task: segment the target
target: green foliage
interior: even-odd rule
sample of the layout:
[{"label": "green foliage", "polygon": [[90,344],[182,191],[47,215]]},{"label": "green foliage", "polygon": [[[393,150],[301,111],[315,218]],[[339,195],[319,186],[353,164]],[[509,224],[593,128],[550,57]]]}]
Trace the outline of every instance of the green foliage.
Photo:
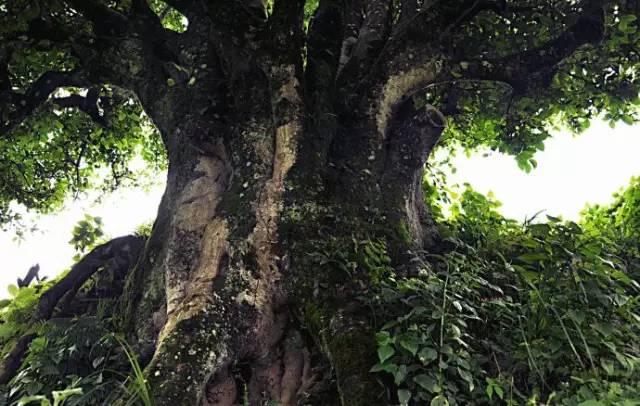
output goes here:
[{"label": "green foliage", "polygon": [[102,228],[103,224],[101,218],[85,214],[84,219],[79,221],[74,227],[72,231],[72,237],[69,243],[73,246],[77,253],[76,257],[74,258],[76,261],[80,259],[81,255],[86,253],[96,246],[101,240],[104,235]]},{"label": "green foliage", "polygon": [[310,22],[318,6],[319,2],[319,0],[307,0],[306,2],[305,0],[304,11],[304,20],[305,28],[307,29]]},{"label": "green foliage", "polygon": [[[515,156],[520,168],[528,172],[537,165],[533,155],[544,148],[543,144],[553,128],[564,127],[579,134],[588,128],[593,118],[602,117],[614,126],[619,122],[632,124],[638,121],[639,87],[637,71],[640,55],[637,50],[640,39],[636,9],[629,2],[610,1],[606,5],[605,35],[601,43],[582,47],[556,67],[552,75],[544,80],[544,85],[522,94],[507,84],[498,82],[460,80],[454,83],[435,84],[426,95],[427,102],[437,106],[455,98],[455,117],[450,121],[440,147],[461,146],[467,150],[482,146]],[[582,6],[582,2],[562,2],[549,6],[534,2],[519,2],[531,6],[532,13],[514,13],[502,18],[491,13],[483,14],[457,32],[461,47],[455,51],[471,61],[489,57],[508,56],[524,49],[531,50],[554,38],[571,23],[566,17]],[[453,76],[462,77],[468,62],[464,61],[451,68]],[[527,78],[533,82],[540,78]]]},{"label": "green foliage", "polygon": [[8,289],[12,298],[0,301],[0,354],[5,354],[12,348],[16,341],[21,335],[33,332],[37,328],[30,324],[30,320],[37,304],[38,298],[44,287],[51,283],[47,282],[42,285],[38,285],[21,288],[11,284]]},{"label": "green foliage", "polygon": [[144,406],[152,406],[155,404],[151,390],[133,349],[129,345],[123,338],[117,336],[113,336],[117,340],[124,352],[132,371],[130,376],[128,376],[123,385],[125,389],[125,396],[127,405],[135,404],[139,401]]},{"label": "green foliage", "polygon": [[15,215],[8,204],[13,201],[29,209],[47,213],[60,208],[69,192],[76,194],[84,190],[102,188],[110,190],[122,185],[133,184],[131,180],[136,178],[129,168],[129,162],[135,157],[142,157],[147,163],[149,168],[164,168],[164,150],[156,133],[138,106],[125,100],[112,114],[108,128],[98,126],[82,113],[68,109],[39,112],[12,133],[12,138],[0,138],[0,152],[4,158],[0,163],[0,171],[3,175],[3,180],[0,184],[0,221],[4,218],[8,221]]},{"label": "green foliage", "polygon": [[[391,402],[406,404],[487,404],[532,404],[599,405],[640,404],[640,392],[637,383],[640,378],[640,292],[637,244],[640,228],[618,226],[622,223],[637,224],[639,212],[631,209],[640,189],[637,180],[610,206],[589,209],[581,225],[551,217],[545,222],[519,224],[504,218],[495,211],[498,203],[467,188],[453,205],[447,226],[451,231],[450,250],[421,265],[420,275],[402,278],[387,274],[372,302],[379,320],[384,320],[377,335],[379,363],[372,368],[386,384]],[[629,251],[629,245],[635,245],[635,251]]]},{"label": "green foliage", "polygon": [[[79,306],[76,302],[72,314],[61,308],[56,317],[44,322],[34,322],[33,317],[41,294],[58,281],[53,280],[21,288],[11,285],[9,291],[12,297],[0,302],[0,357],[6,356],[20,338],[27,334],[35,334],[20,368],[8,384],[0,386],[0,405],[85,405],[110,404],[151,406],[153,402],[141,368],[133,351],[123,338],[114,334],[115,326],[113,307],[107,299],[100,299],[95,306]],[[86,216],[74,229],[72,242],[79,252],[89,250],[102,235],[100,218]],[[86,291],[95,281],[91,278],[79,291]],[[85,296],[84,300],[96,300]]]},{"label": "green foliage", "polygon": [[38,325],[35,331],[38,336],[32,341],[22,366],[18,373],[6,386],[0,389],[6,403],[33,401],[42,401],[45,405],[50,393],[56,400],[56,393],[65,387],[62,393],[82,395],[68,400],[65,404],[82,405],[96,404],[99,399],[105,399],[115,390],[119,388],[120,376],[113,371],[126,369],[121,355],[115,351],[117,344],[103,338],[107,331],[111,328],[107,322],[93,317],[82,317],[77,319],[57,319]]},{"label": "green foliage", "polygon": [[144,223],[137,226],[134,232],[137,235],[146,237],[150,237],[153,227],[153,223],[154,222],[151,221]]},{"label": "green foliage", "polygon": [[[97,124],[86,114],[76,109],[60,107],[48,102],[33,113],[7,136],[0,137],[0,171],[2,178],[0,185],[0,224],[12,223],[17,220],[13,205],[18,204],[27,209],[46,213],[60,209],[66,197],[91,189],[112,189],[134,183],[141,173],[132,173],[129,164],[133,158],[140,157],[147,165],[148,170],[165,169],[166,157],[159,135],[133,96],[116,87],[105,85],[100,87],[100,96],[110,99],[110,103],[100,103],[106,125]],[[68,72],[77,68],[78,62],[70,45],[44,39],[35,43],[15,45],[8,61],[0,61],[7,66],[8,77],[16,93],[26,93],[33,82],[47,71]],[[15,39],[26,26],[28,21],[42,11],[38,2],[17,1],[12,4],[10,13],[0,9],[0,36],[4,45],[4,37]],[[91,29],[85,24],[72,20],[56,22],[63,24],[68,23],[70,32],[74,31],[79,35],[86,35]],[[64,87],[56,92],[55,97],[85,95],[86,89]],[[67,14],[61,2],[51,2],[46,5],[52,13]],[[3,102],[0,121],[4,122],[13,111]],[[170,9],[163,22],[175,25],[178,19]]]},{"label": "green foliage", "polygon": [[[441,255],[430,255],[417,275],[401,276],[393,272],[385,241],[367,238],[327,239],[311,254],[317,264],[342,270],[342,277],[366,279],[373,291],[368,299],[376,314],[379,363],[372,369],[388,387],[390,401],[402,404],[534,404],[541,402],[570,405],[635,404],[639,401],[639,297],[640,180],[620,195],[612,206],[588,208],[580,225],[549,217],[547,222],[518,224],[499,215],[494,201],[467,188],[452,206],[447,220],[440,204],[457,199],[445,189],[441,173],[425,186],[440,224],[448,246]],[[485,12],[443,37],[442,51],[461,61],[443,65],[456,80],[432,83],[424,102],[449,107],[451,120],[441,143],[443,147],[463,146],[467,151],[482,146],[514,155],[520,168],[528,172],[537,165],[534,157],[555,125],[583,132],[594,117],[629,124],[639,121],[638,75],[640,32],[631,2],[607,1],[605,36],[599,44],[582,47],[559,64],[540,69],[525,92],[500,80],[484,81],[462,80],[470,61],[487,61],[540,47],[567,29],[585,2],[516,2],[528,12],[502,13]],[[96,124],[83,112],[45,102],[0,141],[0,225],[18,220],[11,204],[46,213],[59,208],[68,196],[93,188],[112,189],[136,178],[129,165],[134,158],[141,157],[151,169],[164,169],[166,157],[161,138],[133,95],[116,85],[102,84],[96,89],[109,103],[99,103],[106,125]],[[35,325],[30,319],[44,284],[21,289],[10,287],[11,299],[0,304],[0,345],[4,355],[22,334],[37,333],[18,375],[2,391],[4,403],[25,402],[95,404],[99,401],[150,404],[152,398],[132,349],[114,334],[109,312],[96,317],[70,315]],[[79,67],[81,55],[90,62],[101,47],[85,46],[106,37],[64,2],[17,0],[0,5],[0,64],[11,94],[27,94],[34,81],[46,71],[69,72]],[[100,219],[88,216],[76,226],[71,242],[80,254],[94,247],[102,236]],[[184,33],[188,23],[182,14],[162,0],[148,2],[165,28]],[[73,34],[61,41],[29,37],[30,26]],[[21,109],[17,97],[1,99],[0,123]],[[98,3],[127,16],[132,1]],[[304,1],[304,23],[307,28],[319,1]],[[53,96],[80,96],[88,90],[66,85]],[[319,308],[308,305],[305,311],[311,321],[324,317]],[[400,222],[392,232],[405,239],[409,236],[407,225]],[[157,71],[181,68],[167,60]],[[131,73],[142,68],[129,60]],[[446,50],[449,43],[458,45],[455,52]],[[434,2],[429,6],[442,7],[446,2]],[[174,77],[166,82],[178,87]],[[266,1],[269,12],[274,2]]]},{"label": "green foliage", "polygon": [[180,33],[186,31],[188,24],[186,17],[163,1],[157,0],[153,0],[149,2],[151,9],[160,17],[162,25],[166,28]]},{"label": "green foliage", "polygon": [[[57,318],[45,323],[39,324],[29,330],[38,334],[32,342],[18,374],[5,386],[0,386],[0,404],[28,404],[39,401],[41,405],[50,405],[49,399],[53,396],[53,404],[80,405],[111,404],[118,402],[123,405],[140,404],[146,406],[153,405],[147,384],[134,352],[123,339],[113,334],[114,327],[110,319],[105,319],[85,315],[77,318]],[[22,334],[29,322],[23,321]],[[2,341],[13,346],[13,340]],[[5,345],[4,354],[12,347]]]},{"label": "green foliage", "polygon": [[321,243],[317,250],[309,255],[316,259],[316,263],[321,266],[330,266],[342,271],[350,278],[356,278],[365,276],[372,282],[380,281],[382,277],[392,272],[391,264],[391,260],[387,253],[387,246],[384,240],[359,239],[353,236],[347,241],[333,237],[329,237]]},{"label": "green foliage", "polygon": [[82,395],[82,388],[69,388],[64,390],[58,391],[53,391],[51,394],[53,398],[53,404],[46,396],[40,395],[28,396],[21,398],[18,402],[18,406],[27,405],[33,403],[38,403],[42,406],[60,406],[64,403],[67,398],[74,396]]},{"label": "green foliage", "polygon": [[[614,201],[612,204],[605,206],[596,205],[588,208],[582,213],[584,219],[583,223],[587,231],[592,234],[601,238],[605,238],[609,241],[622,240],[626,242],[630,242],[640,234],[640,178],[637,177],[632,179],[628,188],[614,195]],[[624,247],[631,249],[631,247]]]}]

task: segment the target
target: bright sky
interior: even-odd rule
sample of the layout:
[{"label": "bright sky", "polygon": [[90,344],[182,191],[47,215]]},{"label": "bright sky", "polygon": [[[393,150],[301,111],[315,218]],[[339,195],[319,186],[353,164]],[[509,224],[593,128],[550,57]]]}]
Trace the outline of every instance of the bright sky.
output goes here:
[{"label": "bright sky", "polygon": [[40,263],[40,276],[53,276],[71,266],[75,251],[69,243],[74,225],[84,218],[85,214],[102,217],[105,237],[116,237],[133,233],[137,226],[152,221],[155,217],[164,186],[161,184],[147,189],[133,188],[119,191],[108,196],[95,204],[95,195],[68,202],[63,210],[57,214],[44,216],[26,216],[26,223],[30,224],[33,219],[39,230],[26,234],[23,241],[15,241],[15,232],[0,232],[0,258],[2,258],[2,267],[0,271],[0,298],[8,297],[6,286],[16,283],[17,277],[23,277],[31,266],[36,263]]},{"label": "bright sky", "polygon": [[[538,168],[527,174],[517,168],[514,158],[495,153],[485,156],[480,152],[469,158],[460,153],[453,161],[458,171],[449,178],[450,183],[468,182],[477,190],[483,193],[492,191],[497,199],[503,203],[501,210],[506,216],[519,220],[529,217],[542,209],[548,214],[575,220],[586,203],[606,203],[611,200],[612,193],[628,184],[631,177],[640,174],[640,135],[637,128],[620,124],[613,130],[606,123],[593,123],[587,132],[575,138],[567,134],[559,134],[546,142],[546,150],[537,154]],[[3,260],[0,272],[0,297],[7,297],[6,286],[25,274],[31,265],[39,262],[42,275],[54,275],[70,266],[74,252],[69,243],[73,226],[87,214],[102,217],[106,234],[112,238],[133,232],[137,226],[154,219],[163,189],[163,184],[146,191],[142,189],[129,189],[117,192],[96,205],[91,198],[70,202],[60,214],[48,216],[41,216],[36,222],[40,231],[27,235],[24,241],[14,241],[14,234],[10,232],[0,233],[0,256]]]},{"label": "bright sky", "polygon": [[484,194],[492,191],[496,199],[503,203],[500,210],[505,216],[521,221],[542,210],[548,215],[559,216],[569,220],[577,220],[580,212],[586,204],[605,203],[612,201],[612,194],[628,184],[632,176],[640,175],[640,135],[638,126],[633,127],[620,123],[613,129],[605,122],[594,122],[586,132],[576,137],[565,133],[556,135],[545,143],[545,150],[534,156],[539,165],[528,174],[518,168],[512,157],[489,151],[485,157],[482,151],[467,158],[462,152],[452,160],[457,172],[448,176],[448,183],[470,183],[474,189]]}]

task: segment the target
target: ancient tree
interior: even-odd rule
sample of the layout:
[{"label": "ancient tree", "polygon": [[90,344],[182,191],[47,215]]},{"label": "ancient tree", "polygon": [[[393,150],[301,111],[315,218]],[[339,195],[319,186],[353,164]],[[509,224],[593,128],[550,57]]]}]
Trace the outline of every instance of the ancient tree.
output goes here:
[{"label": "ancient tree", "polygon": [[113,170],[105,181],[114,186],[128,178],[126,161],[141,151],[150,162],[166,153],[168,164],[167,185],[150,238],[129,272],[121,299],[122,327],[142,357],[157,405],[231,405],[241,401],[237,395],[246,387],[251,405],[270,399],[289,406],[305,400],[314,404],[381,405],[381,392],[368,370],[376,361],[370,311],[357,300],[374,282],[366,272],[347,272],[330,261],[329,249],[349,250],[354,239],[383,241],[396,272],[410,274],[416,257],[446,249],[422,196],[423,165],[438,141],[472,147],[481,144],[514,154],[525,169],[535,164],[533,153],[547,136],[547,124],[558,117],[579,131],[597,114],[632,122],[631,106],[637,100],[635,19],[640,3],[633,0],[582,0],[562,2],[535,0],[269,0],[3,0],[0,4],[0,174],[0,214],[4,223],[14,219],[8,202],[15,201],[35,210],[53,209],[67,193],[90,188],[95,168],[107,166]]}]

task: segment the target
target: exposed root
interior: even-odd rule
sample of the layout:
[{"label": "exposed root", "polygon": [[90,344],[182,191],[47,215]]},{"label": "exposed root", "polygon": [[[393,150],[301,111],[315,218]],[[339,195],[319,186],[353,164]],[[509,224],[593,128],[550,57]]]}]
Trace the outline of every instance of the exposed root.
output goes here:
[{"label": "exposed root", "polygon": [[[84,283],[97,272],[102,269],[117,271],[124,269],[128,270],[136,261],[144,245],[145,238],[137,236],[124,236],[112,240],[97,247],[88,254],[72,267],[71,271],[45,292],[40,297],[33,319],[34,322],[43,321],[50,319],[63,296],[66,302],[70,301]],[[19,368],[26,352],[31,342],[37,335],[29,334],[21,337],[13,348],[0,364],[0,384],[5,384],[13,377]]]},{"label": "exposed root", "polygon": [[[221,368],[210,380],[205,389],[206,396],[203,402],[203,406],[225,406],[239,404],[241,398],[247,401],[249,405],[261,405],[271,400],[282,406],[294,406],[300,403],[314,382],[311,372],[310,356],[302,341],[300,334],[296,331],[291,331],[282,341],[264,353],[264,357],[241,362],[248,364],[245,368],[248,372],[248,377],[234,376],[228,366]],[[248,378],[248,382],[244,382],[243,378]]]},{"label": "exposed root", "polygon": [[210,384],[207,385],[205,397],[203,401],[203,406],[232,406],[237,404],[237,384],[228,367],[224,367],[211,379]]},{"label": "exposed root", "polygon": [[24,358],[24,356],[32,340],[36,338],[36,334],[29,334],[21,337],[17,342],[13,349],[4,357],[0,366],[0,384],[6,384],[15,374],[19,368]]}]

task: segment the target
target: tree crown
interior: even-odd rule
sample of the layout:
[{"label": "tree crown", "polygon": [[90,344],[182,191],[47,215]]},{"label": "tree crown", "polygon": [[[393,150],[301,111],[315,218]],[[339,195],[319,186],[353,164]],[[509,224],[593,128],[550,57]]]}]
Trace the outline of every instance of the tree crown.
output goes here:
[{"label": "tree crown", "polygon": [[[637,120],[638,92],[638,1],[630,0],[535,1],[475,0],[438,1],[400,0],[341,1],[337,0],[286,0],[242,2],[231,0],[189,1],[183,0],[4,0],[0,6],[0,161],[0,223],[12,220],[11,201],[42,212],[58,207],[67,194],[99,186],[116,186],[132,176],[126,164],[140,154],[148,163],[164,166],[167,133],[173,131],[169,121],[185,119],[186,109],[201,109],[203,114],[213,113],[224,125],[233,122],[234,115],[247,114],[241,92],[233,96],[234,88],[242,79],[258,76],[268,63],[294,65],[310,117],[320,99],[327,98],[339,118],[386,92],[392,106],[410,97],[420,106],[433,106],[448,117],[449,124],[441,145],[485,146],[515,155],[525,171],[535,165],[534,152],[542,149],[552,125],[565,125],[580,133],[594,117],[603,116],[613,124],[620,120],[630,124]],[[201,106],[196,96],[190,106],[177,105],[177,95],[202,94],[206,91],[213,95],[206,100],[217,107]],[[176,112],[159,111],[156,101],[163,100]],[[237,60],[249,57],[255,67],[245,67]],[[205,48],[204,57],[193,56],[197,48]],[[421,74],[423,66],[430,66],[431,75]],[[388,85],[396,84],[396,95]]]}]

